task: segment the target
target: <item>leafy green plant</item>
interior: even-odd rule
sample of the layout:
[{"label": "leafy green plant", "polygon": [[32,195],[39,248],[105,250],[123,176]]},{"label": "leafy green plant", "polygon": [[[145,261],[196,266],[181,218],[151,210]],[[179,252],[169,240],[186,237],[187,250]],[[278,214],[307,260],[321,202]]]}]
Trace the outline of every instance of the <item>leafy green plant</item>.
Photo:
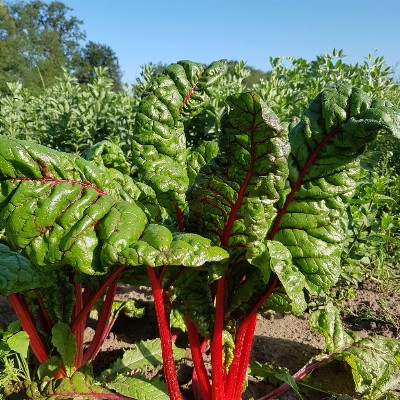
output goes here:
[{"label": "leafy green plant", "polygon": [[[7,243],[0,272],[8,282],[1,292],[8,295],[30,339],[31,347],[46,374],[65,381],[64,393],[70,388],[75,397],[79,396],[74,380],[81,380],[87,363],[95,357],[111,326],[110,315],[117,279],[132,282],[147,279],[152,288],[160,338],[166,388],[171,399],[182,400],[175,367],[170,320],[171,309],[178,308],[184,314],[194,367],[193,390],[197,399],[241,399],[258,312],[267,309],[280,309],[300,314],[306,309],[308,296],[327,291],[340,276],[340,258],[347,225],[347,205],[354,192],[358,175],[358,161],[366,146],[381,132],[394,132],[399,121],[390,105],[346,84],[329,86],[312,101],[295,127],[288,133],[274,113],[256,93],[239,93],[226,97],[228,111],[222,119],[218,144],[202,144],[198,150],[187,147],[184,122],[197,116],[212,100],[212,88],[226,73],[226,62],[217,62],[207,66],[190,62],[181,62],[168,67],[150,82],[136,110],[129,169],[122,152],[110,142],[99,142],[85,153],[85,159],[73,154],[66,154],[26,141],[1,137],[0,142],[0,219]],[[94,340],[86,350],[81,342],[87,314],[100,297],[105,295]],[[110,398],[133,396],[126,381],[111,387],[121,395],[103,392],[88,377],[82,386],[82,392]],[[211,384],[202,354],[209,343],[211,357]],[[38,310],[43,324],[39,329],[29,312]],[[57,381],[50,379],[49,390],[60,390]],[[55,358],[59,361],[58,368],[48,368]],[[58,297],[61,292],[61,314]]]}]

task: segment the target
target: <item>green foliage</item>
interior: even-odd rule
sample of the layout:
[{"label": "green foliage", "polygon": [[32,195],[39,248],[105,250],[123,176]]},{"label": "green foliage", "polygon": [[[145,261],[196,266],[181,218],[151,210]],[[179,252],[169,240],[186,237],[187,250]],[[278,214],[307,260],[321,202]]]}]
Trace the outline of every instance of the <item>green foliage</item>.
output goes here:
[{"label": "green foliage", "polygon": [[96,78],[95,69],[100,67],[107,69],[108,75],[113,81],[113,89],[117,91],[122,89],[122,75],[117,56],[110,46],[90,41],[89,41],[81,51],[81,58],[78,65],[74,68],[74,76],[78,79],[79,83],[85,83],[83,84],[92,83]]},{"label": "green foliage", "polygon": [[0,39],[0,68],[2,78],[0,84],[0,92],[7,92],[6,82],[21,82],[35,94],[54,83],[56,77],[62,75],[62,68],[71,68],[75,59],[79,53],[79,41],[84,38],[81,28],[82,21],[69,15],[71,9],[61,2],[53,1],[49,3],[38,0],[27,2],[5,2],[0,5],[1,9],[0,28],[3,32]]},{"label": "green foliage", "polygon": [[[242,88],[244,65],[239,63],[230,73],[224,60],[207,65],[183,61],[169,66],[156,76],[153,67],[144,71],[143,81],[134,88],[141,97],[113,93],[110,80],[101,69],[97,81],[82,88],[70,77],[60,82],[40,97],[33,97],[15,85],[14,102],[7,97],[0,101],[0,129],[10,137],[0,136],[0,223],[4,229],[4,239],[13,250],[6,249],[6,259],[14,259],[14,270],[34,274],[33,268],[53,271],[51,287],[62,286],[66,315],[56,314],[57,304],[46,293],[46,288],[25,292],[33,287],[7,272],[7,280],[14,279],[13,290],[22,290],[27,301],[25,309],[18,295],[12,297],[15,306],[27,320],[26,309],[40,310],[44,321],[52,331],[52,342],[64,362],[58,371],[59,362],[48,353],[34,326],[25,324],[30,331],[32,348],[41,363],[40,376],[65,374],[68,378],[60,380],[50,379],[47,393],[60,395],[70,390],[77,398],[86,390],[100,391],[89,372],[86,376],[75,372],[93,358],[111,328],[116,276],[124,269],[130,280],[146,271],[153,290],[160,333],[166,387],[156,378],[153,382],[143,383],[142,369],[160,364],[160,349],[154,351],[152,343],[141,343],[101,375],[102,384],[126,396],[146,398],[145,385],[156,396],[180,399],[178,383],[174,377],[170,327],[170,309],[183,309],[179,324],[185,321],[202,392],[226,388],[228,400],[239,397],[243,387],[257,313],[263,307],[301,313],[307,306],[307,296],[328,291],[341,275],[340,260],[348,229],[348,205],[357,188],[360,158],[369,143],[379,135],[398,131],[399,119],[392,105],[346,83],[326,86],[309,104],[289,132],[285,127],[290,119],[280,119],[266,103],[266,93],[229,93]],[[329,315],[316,317],[319,329],[328,339],[327,350],[335,352],[337,347],[353,345],[344,333],[333,309]],[[82,346],[85,314],[106,291],[94,340],[84,353]],[[201,365],[200,341],[211,338],[212,389],[207,388],[208,377]],[[360,357],[352,352],[344,356],[353,369],[360,392],[371,377],[358,367]],[[378,392],[394,373],[392,360],[383,366],[372,355],[371,364],[386,371],[382,379],[372,383]],[[382,207],[373,215],[381,217],[381,228],[394,229],[396,218]],[[310,95],[309,87],[300,86],[287,87],[287,101],[301,103],[295,96],[295,90],[304,90],[304,99]],[[397,352],[397,343],[377,340],[377,346],[382,354],[389,348]],[[218,143],[203,140],[214,136],[203,133],[220,130]],[[294,387],[296,379],[281,373],[283,379]],[[361,233],[356,212],[353,230]],[[141,373],[131,377],[127,371],[138,368]],[[34,139],[57,150],[20,138]],[[27,398],[38,395],[33,385]],[[360,199],[374,192],[360,191]],[[90,300],[83,292],[96,292]],[[393,194],[379,198],[386,203]],[[46,315],[43,304],[51,309]]]}]

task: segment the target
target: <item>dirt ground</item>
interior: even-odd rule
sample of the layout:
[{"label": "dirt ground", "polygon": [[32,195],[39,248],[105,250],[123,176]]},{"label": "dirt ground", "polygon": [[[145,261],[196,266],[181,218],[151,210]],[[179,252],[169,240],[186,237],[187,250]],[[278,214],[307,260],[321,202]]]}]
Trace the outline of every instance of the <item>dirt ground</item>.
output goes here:
[{"label": "dirt ground", "polygon": [[[259,316],[253,346],[251,361],[266,362],[273,362],[278,366],[287,367],[292,374],[302,367],[311,358],[319,353],[323,347],[324,341],[322,337],[311,330],[308,324],[307,314],[299,318],[278,313],[266,313]],[[380,290],[377,285],[370,282],[366,282],[357,289],[355,298],[343,302],[343,307],[347,311],[344,320],[346,327],[363,335],[378,334],[390,337],[399,338],[400,326],[400,293],[393,294]],[[123,349],[132,347],[136,341],[154,338],[158,336],[157,331],[157,325],[152,304],[151,292],[145,288],[133,291],[131,287],[119,287],[118,299],[137,298],[146,308],[146,319],[128,319],[122,316],[118,319],[112,331],[104,344],[101,352],[95,362],[95,368],[99,371],[121,355]],[[275,387],[267,383],[250,378],[243,399],[258,398],[264,395]],[[179,379],[182,387],[188,389],[185,395],[187,399],[191,399],[190,392],[191,364],[188,351],[187,358],[179,363]],[[328,373],[328,382],[334,378],[335,382],[331,382],[332,390],[339,389],[338,385],[348,385],[342,366],[332,364]],[[5,298],[0,298],[0,324],[15,318]],[[318,392],[309,391],[303,398],[313,400],[334,399],[329,395]],[[291,400],[299,398],[292,390],[279,397],[285,400]],[[88,343],[93,335],[93,329],[87,328],[85,338]]]}]

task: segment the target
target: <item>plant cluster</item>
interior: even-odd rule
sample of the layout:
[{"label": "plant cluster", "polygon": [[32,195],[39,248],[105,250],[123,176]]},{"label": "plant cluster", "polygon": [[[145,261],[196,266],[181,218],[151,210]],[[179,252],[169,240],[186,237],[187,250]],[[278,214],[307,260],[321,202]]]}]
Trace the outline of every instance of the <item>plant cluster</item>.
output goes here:
[{"label": "plant cluster", "polygon": [[[61,112],[47,114],[54,123],[54,137],[44,110],[39,121],[34,113],[19,125],[6,118],[6,107],[25,107],[24,91],[18,88],[13,101],[3,99],[0,108],[0,124],[7,133],[17,126],[18,134],[0,137],[0,223],[4,230],[4,242],[0,249],[0,293],[9,297],[36,359],[35,375],[17,375],[23,384],[2,389],[11,398],[102,398],[106,399],[151,398],[182,399],[174,361],[183,354],[174,347],[170,325],[180,318],[180,325],[186,329],[193,362],[192,390],[196,399],[240,400],[244,388],[258,313],[273,309],[301,315],[307,308],[308,297],[328,292],[341,276],[341,256],[348,233],[348,207],[360,179],[359,158],[378,135],[398,133],[399,118],[392,104],[347,83],[328,85],[316,95],[290,130],[257,92],[231,93],[241,88],[242,65],[238,65],[237,76],[226,76],[227,65],[223,60],[207,66],[183,60],[143,83],[140,101],[125,103],[107,85],[107,78],[88,88],[93,91],[90,99],[69,79],[54,86],[54,111],[62,104]],[[381,398],[398,380],[400,341],[379,336],[361,339],[343,330],[338,313],[329,303],[311,315],[311,326],[327,338],[324,353],[293,376],[265,365],[251,366],[256,376],[279,375],[286,383],[262,399],[279,396],[315,369],[335,359],[350,365],[357,395],[369,400]],[[139,343],[134,353],[128,352],[99,376],[94,376],[91,365],[116,320],[113,304],[118,282],[149,285],[153,293],[160,338],[160,352],[154,343]],[[27,354],[13,345],[12,336],[24,333],[13,327],[2,330],[2,349],[16,360],[25,359]],[[140,373],[148,364],[137,363],[138,351],[148,360],[162,360],[164,381],[155,376],[148,382]],[[89,346],[84,346],[83,335],[91,310],[96,305],[100,308],[95,337]],[[218,141],[205,141],[194,148],[191,133],[206,126],[220,130]],[[71,145],[62,136],[79,126],[78,148],[72,154],[57,151]],[[42,133],[39,144],[31,141],[37,137],[19,135],[29,127]],[[353,224],[357,244],[362,243],[362,227]],[[209,376],[203,355],[208,349],[212,361]],[[381,223],[388,228],[392,222],[380,209]],[[130,107],[130,125],[125,131],[127,116],[119,114]],[[214,122],[203,125],[204,109]],[[43,106],[28,96],[28,104],[35,103],[39,114]],[[113,126],[120,141],[110,141]],[[92,112],[95,118],[82,119]],[[106,130],[94,129],[108,124]],[[13,361],[14,370],[21,365]],[[221,109],[222,97],[227,104]]]}]

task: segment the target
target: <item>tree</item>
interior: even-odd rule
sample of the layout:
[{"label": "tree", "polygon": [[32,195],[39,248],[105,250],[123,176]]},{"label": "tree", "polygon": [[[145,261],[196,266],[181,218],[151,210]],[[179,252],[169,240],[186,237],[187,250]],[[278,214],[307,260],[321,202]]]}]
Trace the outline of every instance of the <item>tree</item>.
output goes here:
[{"label": "tree", "polygon": [[21,1],[15,2],[5,2],[0,5],[0,74],[2,78],[0,82],[0,91],[6,91],[5,81],[21,81],[23,85],[33,92],[37,92],[53,83],[56,77],[62,75],[62,68],[68,69],[72,67],[75,60],[79,53],[80,46],[79,42],[85,38],[85,34],[81,30],[82,21],[69,14],[72,9],[61,2],[57,1],[46,3],[40,0],[34,0],[27,3]]},{"label": "tree", "polygon": [[117,56],[110,46],[103,44],[89,41],[81,51],[80,58],[74,74],[80,83],[90,83],[96,78],[95,67],[107,67],[109,76],[114,82],[114,90],[118,90],[122,89],[122,75]]}]

